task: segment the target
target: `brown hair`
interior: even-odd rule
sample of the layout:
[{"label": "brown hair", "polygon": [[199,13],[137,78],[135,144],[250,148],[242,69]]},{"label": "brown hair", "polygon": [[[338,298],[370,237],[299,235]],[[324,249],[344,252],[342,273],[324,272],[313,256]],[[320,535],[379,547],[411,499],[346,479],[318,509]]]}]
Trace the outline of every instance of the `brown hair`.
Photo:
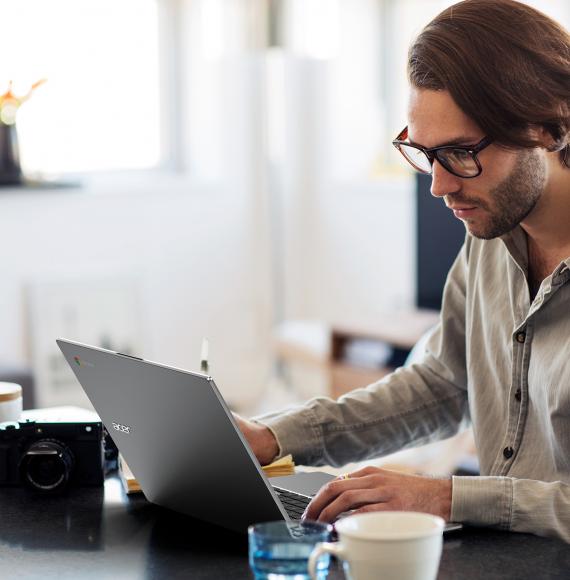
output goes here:
[{"label": "brown hair", "polygon": [[433,90],[447,90],[461,109],[479,125],[486,135],[505,147],[528,148],[544,145],[537,138],[532,136],[528,129],[543,127],[553,138],[552,150],[560,150],[561,160],[570,168],[570,35],[566,29],[539,11],[514,0],[464,0],[444,10],[425,27],[410,47],[408,62],[408,74],[410,82],[415,87]]}]

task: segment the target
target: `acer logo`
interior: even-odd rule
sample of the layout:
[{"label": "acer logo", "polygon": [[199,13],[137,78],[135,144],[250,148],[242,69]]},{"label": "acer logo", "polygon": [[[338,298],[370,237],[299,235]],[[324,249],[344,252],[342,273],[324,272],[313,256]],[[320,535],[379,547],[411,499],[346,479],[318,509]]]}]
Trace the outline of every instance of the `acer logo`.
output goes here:
[{"label": "acer logo", "polygon": [[112,422],[113,429],[117,431],[122,433],[129,434],[131,433],[131,427],[126,425],[121,424],[114,422]]}]

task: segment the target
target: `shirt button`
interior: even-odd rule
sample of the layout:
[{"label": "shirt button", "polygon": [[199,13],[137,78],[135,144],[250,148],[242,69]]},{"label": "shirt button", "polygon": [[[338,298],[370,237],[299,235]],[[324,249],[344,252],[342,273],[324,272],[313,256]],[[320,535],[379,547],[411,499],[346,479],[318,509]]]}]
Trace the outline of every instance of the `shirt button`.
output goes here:
[{"label": "shirt button", "polygon": [[514,452],[514,451],[512,447],[507,447],[503,449],[503,454],[506,459],[510,459],[513,456]]},{"label": "shirt button", "polygon": [[519,332],[516,334],[516,338],[517,342],[522,343],[524,343],[526,338],[526,333],[524,332]]},{"label": "shirt button", "polygon": [[515,399],[520,402],[522,397],[521,390],[522,389],[517,389],[517,390],[515,394]]}]

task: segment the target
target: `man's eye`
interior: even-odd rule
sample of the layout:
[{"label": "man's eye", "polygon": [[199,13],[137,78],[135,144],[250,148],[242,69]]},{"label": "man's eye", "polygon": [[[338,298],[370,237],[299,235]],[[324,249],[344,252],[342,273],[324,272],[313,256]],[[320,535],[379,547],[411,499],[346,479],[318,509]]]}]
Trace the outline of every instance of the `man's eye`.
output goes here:
[{"label": "man's eye", "polygon": [[453,150],[451,154],[456,160],[460,161],[470,159],[470,154],[466,150],[458,149],[457,150]]}]

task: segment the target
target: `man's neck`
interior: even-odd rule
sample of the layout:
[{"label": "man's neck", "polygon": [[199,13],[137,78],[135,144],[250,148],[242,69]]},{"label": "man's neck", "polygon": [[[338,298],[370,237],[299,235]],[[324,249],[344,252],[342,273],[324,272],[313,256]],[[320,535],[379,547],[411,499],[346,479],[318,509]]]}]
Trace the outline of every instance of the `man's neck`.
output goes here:
[{"label": "man's neck", "polygon": [[521,224],[528,238],[529,284],[532,296],[536,293],[543,279],[550,275],[560,263],[570,257],[570,169],[563,167],[557,158],[551,156],[549,160],[548,182],[544,192],[533,211]]},{"label": "man's neck", "polygon": [[534,243],[533,238],[527,238],[528,258],[528,283],[531,299],[535,297],[543,280],[554,272],[558,265],[570,255],[563,251],[557,254],[546,254],[542,252],[538,246]]}]

